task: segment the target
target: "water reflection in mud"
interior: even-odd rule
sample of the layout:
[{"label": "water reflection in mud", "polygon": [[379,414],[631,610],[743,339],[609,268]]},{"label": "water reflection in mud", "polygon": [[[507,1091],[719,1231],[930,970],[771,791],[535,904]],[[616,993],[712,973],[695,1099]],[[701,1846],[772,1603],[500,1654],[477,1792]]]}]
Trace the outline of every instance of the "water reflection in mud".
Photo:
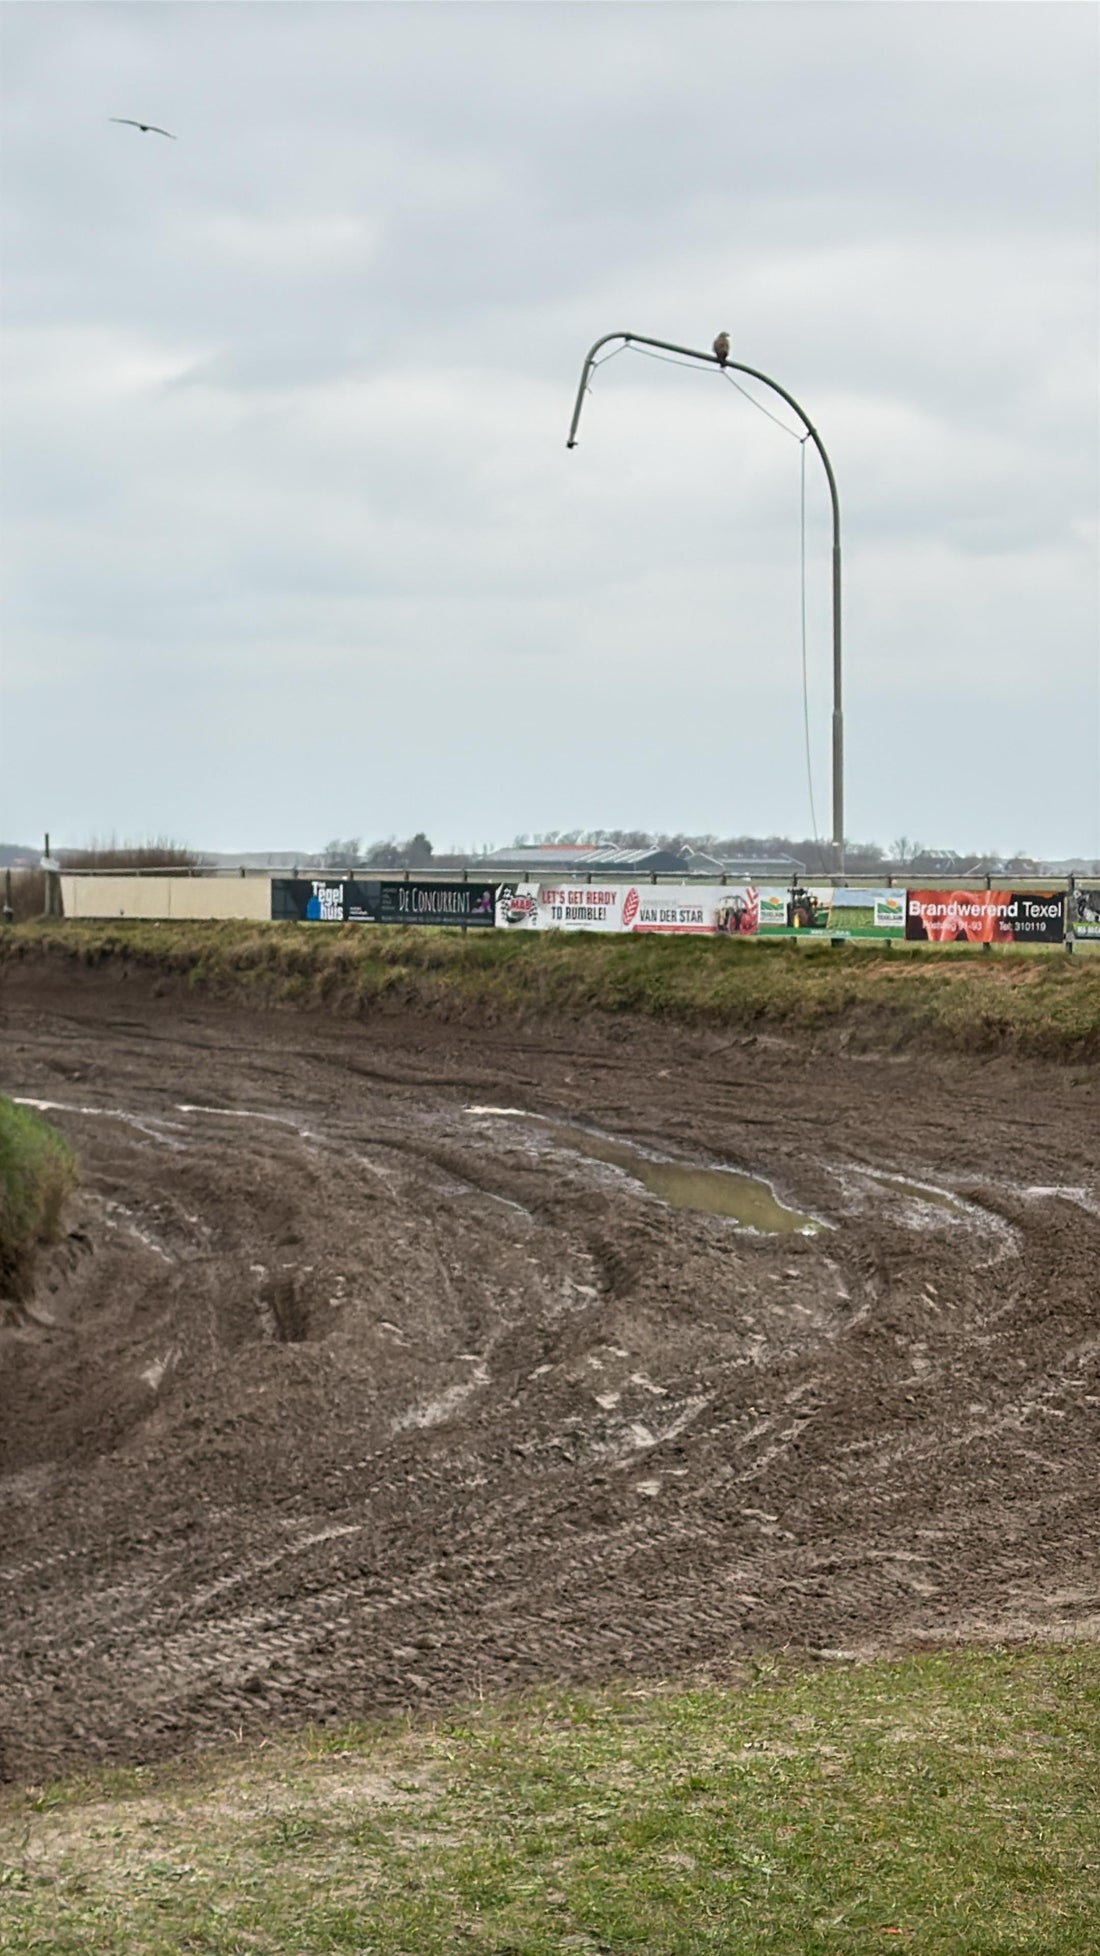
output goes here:
[{"label": "water reflection in mud", "polygon": [[745,1227],[762,1233],[811,1234],[825,1227],[818,1218],[792,1209],[782,1203],[765,1180],[732,1169],[698,1167],[653,1157],[634,1144],[573,1123],[560,1123],[516,1108],[472,1107],[466,1111],[477,1114],[494,1114],[533,1121],[562,1148],[621,1169],[670,1206],[727,1217]]}]

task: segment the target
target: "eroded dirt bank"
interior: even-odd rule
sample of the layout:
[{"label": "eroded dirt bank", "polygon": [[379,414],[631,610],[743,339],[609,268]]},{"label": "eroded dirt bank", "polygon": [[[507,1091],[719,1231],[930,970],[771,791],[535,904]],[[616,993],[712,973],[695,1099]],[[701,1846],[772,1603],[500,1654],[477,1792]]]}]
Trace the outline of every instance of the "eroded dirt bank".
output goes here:
[{"label": "eroded dirt bank", "polygon": [[[0,1332],[0,1765],[22,1778],[93,1757],[145,1758],[285,1720],[334,1718],[526,1682],[721,1665],[750,1648],[853,1649],[922,1639],[1072,1633],[1100,1620],[1094,1464],[1100,1396],[1100,1156],[1097,1069],[923,1057],[847,1058],[798,1044],[622,1023],[477,1030],[414,1013],[349,1024],[180,1002],[108,973],[12,972],[0,996],[0,1088],[42,1102],[81,1154],[85,1190],[30,1316]],[[514,1109],[587,1125],[685,1163],[722,1163],[767,1177],[782,1199],[832,1225],[811,1235],[754,1236],[727,1219],[668,1207],[612,1162],[591,1160],[559,1125],[482,1109]]]}]

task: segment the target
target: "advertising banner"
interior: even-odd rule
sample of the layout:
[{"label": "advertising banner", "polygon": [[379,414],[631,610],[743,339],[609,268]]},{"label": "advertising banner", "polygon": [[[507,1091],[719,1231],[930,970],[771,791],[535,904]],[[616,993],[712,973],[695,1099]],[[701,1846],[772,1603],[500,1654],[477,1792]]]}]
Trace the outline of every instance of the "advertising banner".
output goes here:
[{"label": "advertising banner", "polygon": [[759,893],[751,885],[636,885],[611,888],[526,883],[500,886],[496,920],[504,928],[583,930],[640,934],[755,934]]},{"label": "advertising banner", "polygon": [[[315,877],[272,878],[271,915],[274,919],[534,930],[572,930],[677,935],[728,935],[767,938],[808,935],[871,939],[901,938],[936,943],[1062,944],[1067,930],[1066,899],[1059,891],[832,889],[825,885],[609,885],[532,882],[501,884]],[[1079,888],[1069,898],[1069,927],[1074,937],[1100,940],[1100,888]]]},{"label": "advertising banner", "polygon": [[497,923],[508,929],[623,931],[640,934],[718,934],[742,936],[793,936],[805,933],[872,938],[903,937],[905,928],[905,893],[899,890],[831,890],[826,887],[731,885],[638,885],[604,889],[543,883],[501,885],[497,905]]},{"label": "advertising banner", "polygon": [[463,923],[479,929],[494,929],[497,904],[497,887],[494,882],[383,882],[379,913],[381,923]]},{"label": "advertising banner", "polygon": [[933,889],[906,891],[906,938],[911,941],[982,944],[1063,943],[1065,935],[1065,900],[1062,892],[1050,891],[957,890]]},{"label": "advertising banner", "polygon": [[271,879],[271,918],[313,921],[444,925],[492,928],[494,924],[496,885],[483,883],[395,882],[317,877],[292,879]]},{"label": "advertising banner", "polygon": [[378,922],[380,882],[318,877],[317,878],[271,879],[271,915],[273,919],[337,922]]},{"label": "advertising banner", "polygon": [[497,903],[497,925],[512,930],[574,930],[663,934],[754,933],[756,925],[756,891],[748,886],[688,885],[572,886],[566,884],[522,883],[499,887]]},{"label": "advertising banner", "polygon": [[626,885],[603,888],[595,886],[523,882],[500,885],[497,891],[496,918],[498,925],[514,930],[555,929],[573,930],[618,931],[630,926],[623,921],[624,915],[632,922],[638,906],[638,890]]},{"label": "advertising banner", "polygon": [[789,888],[760,890],[759,931],[760,936],[788,935],[794,936],[809,932],[827,936],[878,939],[904,937],[906,914],[904,891],[896,889],[831,888],[826,885],[793,886]]},{"label": "advertising banner", "polygon": [[384,882],[380,884],[379,920],[384,923],[407,925],[443,925],[491,928],[495,925],[496,885],[487,883],[462,883],[418,880],[407,882]]},{"label": "advertising banner", "polygon": [[638,889],[638,905],[632,919],[625,927],[636,933],[651,934],[703,934],[754,935],[757,928],[759,892],[751,885],[649,886]]},{"label": "advertising banner", "polygon": [[1072,934],[1075,939],[1100,939],[1100,887],[1085,888],[1077,887],[1070,896],[1069,915]]}]

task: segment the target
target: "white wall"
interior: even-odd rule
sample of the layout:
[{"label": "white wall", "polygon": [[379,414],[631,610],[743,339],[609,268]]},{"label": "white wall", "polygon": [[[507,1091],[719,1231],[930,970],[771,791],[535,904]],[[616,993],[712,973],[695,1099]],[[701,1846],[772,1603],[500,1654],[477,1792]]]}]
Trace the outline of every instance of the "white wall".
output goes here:
[{"label": "white wall", "polygon": [[218,919],[269,920],[271,912],[270,877],[259,875],[245,877],[125,876],[62,874],[61,881],[64,916],[71,919],[86,919],[211,920]]}]

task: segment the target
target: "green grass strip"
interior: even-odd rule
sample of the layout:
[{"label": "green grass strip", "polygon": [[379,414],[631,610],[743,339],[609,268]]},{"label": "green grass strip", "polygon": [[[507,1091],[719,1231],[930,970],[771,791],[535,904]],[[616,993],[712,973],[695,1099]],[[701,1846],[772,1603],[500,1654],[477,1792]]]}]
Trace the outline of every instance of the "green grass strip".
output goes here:
[{"label": "green grass strip", "polygon": [[28,1294],[33,1281],[35,1255],[39,1246],[55,1241],[60,1230],[62,1206],[75,1181],[75,1161],[63,1138],[33,1111],[0,1096],[0,1299],[20,1300]]},{"label": "green grass strip", "polygon": [[71,967],[107,965],[185,982],[229,1001],[302,1005],[356,1016],[408,1004],[464,1021],[565,1014],[639,1015],[684,1024],[744,1031],[844,1032],[855,1043],[881,1050],[910,1045],[988,1053],[1006,1051],[1064,1061],[1100,1059],[1100,957],[1080,946],[1073,956],[1057,951],[824,943],[749,943],[723,939],[540,934],[334,925],[128,922],[24,925],[0,934],[0,972],[44,960]]},{"label": "green grass strip", "polygon": [[62,1956],[244,1956],[247,1951],[282,1956],[565,1956],[861,1956],[890,1948],[957,1956],[1077,1956],[1100,1949],[1100,1837],[1097,1818],[1100,1652],[1082,1645],[1008,1652],[956,1653],[798,1671],[765,1664],[741,1688],[635,1689],[585,1694],[546,1690],[505,1705],[479,1704],[441,1722],[346,1728],[173,1770],[140,1770],[8,1794],[0,1810],[0,1948]]}]

